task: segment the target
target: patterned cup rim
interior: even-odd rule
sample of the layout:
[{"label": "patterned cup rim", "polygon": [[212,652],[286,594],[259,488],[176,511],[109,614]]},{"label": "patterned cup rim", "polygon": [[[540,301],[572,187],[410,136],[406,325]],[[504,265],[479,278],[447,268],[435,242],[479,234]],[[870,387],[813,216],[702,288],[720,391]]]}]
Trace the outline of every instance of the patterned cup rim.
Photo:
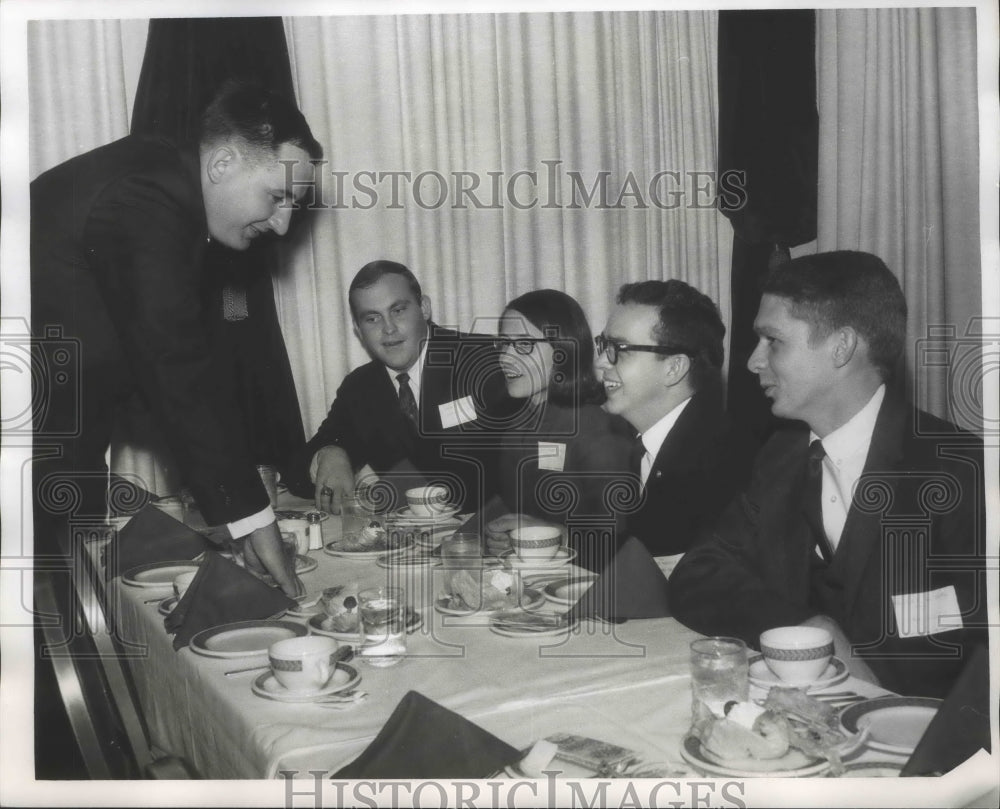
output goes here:
[{"label": "patterned cup rim", "polygon": [[[292,659],[276,658],[269,655],[269,661],[272,669],[283,671],[303,671],[303,659]],[[336,651],[330,652],[329,661],[331,665],[335,664]]]},{"label": "patterned cup rim", "polygon": [[833,656],[833,646],[832,642],[822,646],[802,649],[781,649],[761,644],[761,651],[765,658],[778,661],[808,661]]}]

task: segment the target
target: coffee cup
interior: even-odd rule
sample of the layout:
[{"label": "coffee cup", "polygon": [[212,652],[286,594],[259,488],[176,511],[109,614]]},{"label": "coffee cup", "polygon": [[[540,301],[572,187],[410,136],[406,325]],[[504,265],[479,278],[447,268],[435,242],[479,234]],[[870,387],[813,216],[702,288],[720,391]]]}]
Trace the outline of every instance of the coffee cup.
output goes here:
[{"label": "coffee cup", "polygon": [[447,487],[438,485],[409,488],[405,494],[411,513],[416,516],[425,517],[434,517],[444,513],[449,507]]},{"label": "coffee cup", "polygon": [[320,635],[311,635],[301,637],[289,638],[278,641],[271,645],[268,650],[269,663],[274,676],[283,687],[291,692],[304,693],[319,691],[329,682],[336,669],[336,653],[338,646],[337,641],[331,637]]},{"label": "coffee cup", "polygon": [[548,561],[555,557],[562,545],[562,530],[556,526],[530,526],[514,529],[510,532],[511,544],[516,554],[521,561],[528,562]]},{"label": "coffee cup", "polygon": [[818,627],[796,626],[771,628],[760,635],[760,646],[766,665],[778,678],[791,685],[799,685],[813,682],[821,676],[829,664],[833,654],[833,640],[829,631]]},{"label": "coffee cup", "polygon": [[173,581],[173,589],[178,599],[182,597],[196,576],[198,571],[192,570],[179,574]]}]

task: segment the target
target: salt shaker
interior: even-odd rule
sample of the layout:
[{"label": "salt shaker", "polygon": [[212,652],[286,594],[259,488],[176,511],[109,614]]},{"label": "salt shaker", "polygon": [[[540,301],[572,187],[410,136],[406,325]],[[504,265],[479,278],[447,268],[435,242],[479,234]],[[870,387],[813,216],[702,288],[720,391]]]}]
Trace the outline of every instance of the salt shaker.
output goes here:
[{"label": "salt shaker", "polygon": [[309,550],[318,550],[322,549],[324,545],[321,525],[322,515],[317,512],[308,512],[306,516],[308,523],[307,529],[308,544]]}]

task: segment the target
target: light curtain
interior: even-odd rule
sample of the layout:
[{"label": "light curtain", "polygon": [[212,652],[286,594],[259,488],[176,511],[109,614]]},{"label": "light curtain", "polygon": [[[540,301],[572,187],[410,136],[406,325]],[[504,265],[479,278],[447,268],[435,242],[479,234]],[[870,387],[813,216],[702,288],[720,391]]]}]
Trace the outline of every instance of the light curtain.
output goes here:
[{"label": "light curtain", "polygon": [[[399,260],[413,269],[433,303],[435,320],[440,324],[492,332],[506,301],[533,288],[557,287],[579,299],[596,333],[602,329],[620,283],[650,278],[682,278],[712,296],[728,318],[731,227],[715,208],[711,177],[716,161],[716,13],[711,11],[287,18],[286,26],[299,104],[327,152],[323,198],[332,208],[316,211],[307,234],[286,248],[287,271],[275,280],[279,312],[309,435],[319,425],[345,373],[368,359],[352,333],[346,294],[351,278],[362,265],[378,257]],[[473,199],[456,191],[458,181],[466,188],[478,183]],[[600,186],[602,176],[608,190],[602,207]]]},{"label": "light curtain", "polygon": [[[859,249],[878,254],[899,277],[909,308],[907,366],[910,392],[919,406],[971,429],[981,429],[982,376],[976,359],[982,286],[979,223],[979,171],[976,12],[973,8],[913,8],[817,11],[817,35],[820,130],[818,250]],[[962,340],[972,329],[972,340]]]}]

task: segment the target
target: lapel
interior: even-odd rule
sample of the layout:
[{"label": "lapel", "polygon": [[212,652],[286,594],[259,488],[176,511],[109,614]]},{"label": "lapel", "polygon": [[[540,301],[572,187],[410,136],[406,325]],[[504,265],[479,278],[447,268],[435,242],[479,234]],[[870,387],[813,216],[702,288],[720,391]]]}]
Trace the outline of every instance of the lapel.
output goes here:
[{"label": "lapel", "polygon": [[685,407],[663,442],[653,462],[646,488],[653,488],[671,479],[684,478],[687,470],[698,465],[705,454],[704,435],[713,431],[712,426],[717,418],[716,409],[704,396],[696,393]]},{"label": "lapel", "polygon": [[[451,331],[441,335],[441,329],[430,322],[426,356],[421,376],[420,393],[420,421],[425,433],[439,434],[442,427],[439,406],[453,400],[452,381],[454,374],[454,363],[458,361],[458,344]],[[454,362],[442,363],[436,355],[446,353],[453,358]]]},{"label": "lapel", "polygon": [[382,432],[390,445],[402,444],[409,452],[414,440],[414,431],[400,409],[398,395],[386,367],[379,362],[373,361],[370,366],[371,372],[365,386],[368,392],[365,408],[366,412],[363,423],[377,425],[378,432]]},{"label": "lapel", "polygon": [[[849,616],[859,595],[864,573],[874,551],[882,545],[883,511],[861,511],[853,499],[834,559],[834,565],[840,568],[845,590],[845,614]],[[871,443],[857,491],[865,480],[899,468],[902,455],[902,448],[908,423],[906,406],[887,392],[876,421]],[[891,504],[898,495],[893,479],[890,475],[884,482],[891,490],[886,494],[887,504]]]}]

